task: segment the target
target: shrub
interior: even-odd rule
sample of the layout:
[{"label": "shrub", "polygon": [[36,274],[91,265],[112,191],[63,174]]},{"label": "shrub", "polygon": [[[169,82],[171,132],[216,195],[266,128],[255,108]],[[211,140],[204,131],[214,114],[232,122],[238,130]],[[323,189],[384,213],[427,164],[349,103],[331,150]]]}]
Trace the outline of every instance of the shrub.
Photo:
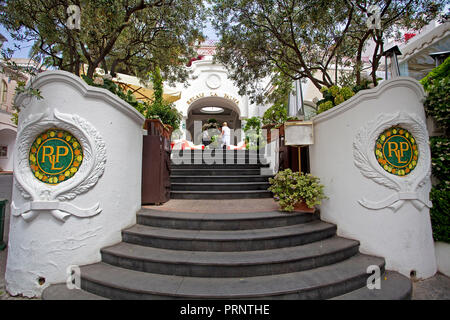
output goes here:
[{"label": "shrub", "polygon": [[288,119],[287,114],[287,106],[284,104],[280,103],[276,103],[271,107],[266,110],[264,114],[262,119],[263,125],[280,125],[284,123]]},{"label": "shrub", "polygon": [[431,223],[432,223],[433,237],[435,241],[442,241],[450,243],[450,193],[448,189],[444,189],[432,188],[430,195],[430,199],[433,204],[433,206],[430,211]]},{"label": "shrub", "polygon": [[309,174],[294,172],[290,169],[286,169],[277,173],[274,178],[270,178],[269,181],[271,185],[268,189],[269,191],[273,192],[275,201],[279,202],[280,206],[283,211],[293,211],[295,204],[299,202],[304,201],[310,209],[320,204],[322,199],[326,198],[323,191],[324,187],[320,182],[319,178]]},{"label": "shrub", "polygon": [[256,116],[255,116],[248,119],[247,118],[246,124],[243,130],[244,130],[244,132],[251,130],[251,129],[256,130],[260,130],[261,126],[261,118]]},{"label": "shrub", "polygon": [[450,73],[450,57],[447,57],[445,61],[442,64],[430,71],[430,73],[422,79],[420,81],[426,91],[428,91],[428,87],[432,82],[432,81],[436,79],[440,79],[448,77]]},{"label": "shrub", "polygon": [[177,130],[179,127],[182,118],[182,114],[176,109],[173,103],[168,103],[163,100],[163,81],[158,67],[157,66],[150,76],[153,83],[154,95],[154,100],[152,104],[148,105],[148,109],[146,113],[146,118],[159,118],[163,124],[172,126],[173,130]]},{"label": "shrub", "polygon": [[427,97],[424,103],[424,105],[427,115],[433,117],[440,128],[443,129],[447,136],[449,135],[450,121],[450,76],[434,79],[429,82],[427,86]]},{"label": "shrub", "polygon": [[337,86],[332,86],[328,88],[323,86],[320,91],[321,91],[323,95],[323,99],[317,102],[317,115],[336,106],[342,103],[352,97],[356,93],[349,87],[344,87],[340,88]]},{"label": "shrub", "polygon": [[435,241],[444,241],[450,243],[450,190],[449,169],[450,156],[449,115],[450,97],[449,93],[450,87],[450,56],[439,66],[433,69],[421,82],[427,92],[427,97],[424,103],[425,110],[428,115],[434,118],[438,127],[444,130],[444,135],[430,138],[430,143],[432,167],[432,175],[438,180],[433,186],[430,193],[430,199],[434,206],[430,210],[430,214],[433,232],[433,237]]}]

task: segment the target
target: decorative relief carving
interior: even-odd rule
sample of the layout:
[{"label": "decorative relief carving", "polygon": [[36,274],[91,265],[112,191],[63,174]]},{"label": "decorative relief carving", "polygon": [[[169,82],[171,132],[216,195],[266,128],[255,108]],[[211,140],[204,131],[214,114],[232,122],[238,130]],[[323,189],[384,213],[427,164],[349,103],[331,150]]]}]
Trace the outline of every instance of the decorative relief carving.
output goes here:
[{"label": "decorative relief carving", "polygon": [[[24,198],[31,201],[20,207],[16,207],[14,201],[11,206],[13,216],[21,216],[26,220],[33,219],[40,211],[49,211],[58,219],[64,221],[70,214],[81,218],[95,216],[102,211],[98,202],[90,208],[83,209],[64,201],[71,200],[80,194],[86,192],[95,185],[105,170],[106,158],[106,145],[98,131],[86,120],[74,114],[63,114],[54,109],[53,113],[32,114],[22,122],[18,129],[14,166],[14,176],[17,187]],[[29,152],[38,135],[45,131],[54,128],[64,130],[73,134],[82,146],[83,158],[77,171],[71,178],[56,184],[46,184],[37,179],[30,168]]]},{"label": "decorative relief carving", "polygon": [[[398,112],[393,114],[381,114],[376,120],[368,122],[366,126],[362,127],[358,132],[353,143],[353,148],[354,164],[366,178],[370,179],[377,183],[395,191],[394,194],[383,200],[377,201],[370,201],[364,198],[358,201],[361,205],[367,208],[376,210],[388,207],[395,211],[399,209],[407,200],[411,200],[414,206],[420,210],[425,206],[432,207],[432,203],[428,200],[428,196],[424,191],[420,189],[431,175],[431,157],[428,142],[428,135],[425,123],[421,119],[417,114],[408,114],[404,112]],[[380,165],[375,152],[377,140],[386,130],[396,126],[400,126],[406,129],[414,136],[420,156],[417,161],[414,170],[407,175],[398,176],[387,171]]]},{"label": "decorative relief carving", "polygon": [[221,77],[216,74],[210,74],[206,80],[206,83],[208,87],[212,89],[216,89],[220,87],[221,85]]}]

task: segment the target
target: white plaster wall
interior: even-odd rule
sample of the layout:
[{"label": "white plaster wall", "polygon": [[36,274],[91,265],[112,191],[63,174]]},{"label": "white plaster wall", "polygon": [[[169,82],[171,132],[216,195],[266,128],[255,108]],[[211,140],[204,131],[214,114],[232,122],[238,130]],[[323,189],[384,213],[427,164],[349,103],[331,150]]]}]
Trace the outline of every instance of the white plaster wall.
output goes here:
[{"label": "white plaster wall", "polygon": [[[40,89],[44,100],[24,99],[20,115],[19,124],[28,115],[56,109],[62,113],[74,113],[90,122],[102,136],[106,144],[106,166],[103,174],[93,188],[68,202],[82,208],[90,208],[98,202],[103,210],[99,215],[88,218],[69,217],[65,222],[56,219],[48,212],[42,212],[31,221],[26,221],[21,217],[11,217],[8,255],[6,273],[7,290],[13,295],[20,294],[27,296],[39,296],[44,288],[50,284],[65,282],[67,277],[66,270],[69,265],[84,265],[100,261],[100,249],[121,241],[121,230],[136,223],[136,213],[141,205],[142,128],[144,118],[130,106],[106,90],[88,86],[79,78],[64,71],[48,71],[39,75],[34,82],[34,87]],[[12,197],[17,207],[27,202],[20,193],[15,182]],[[45,277],[45,285],[39,285],[37,280]]]},{"label": "white plaster wall", "polygon": [[[401,77],[394,80],[385,81],[376,88],[362,91],[342,104],[313,118],[315,144],[310,147],[311,173],[318,176],[325,187],[325,192],[329,199],[322,202],[321,209],[322,220],[337,224],[339,236],[360,240],[360,252],[385,257],[387,269],[398,271],[408,277],[413,269],[419,279],[433,276],[436,271],[436,263],[429,211],[426,207],[419,211],[408,201],[395,212],[388,208],[377,210],[371,210],[359,205],[358,200],[365,198],[375,201],[382,200],[395,192],[364,177],[354,163],[353,152],[353,142],[359,129],[382,113],[390,114],[400,111],[418,115],[425,123],[425,117],[422,101],[424,93],[420,84],[412,78]],[[431,184],[428,178],[422,190],[427,199]]]},{"label": "white plaster wall", "polygon": [[435,242],[435,246],[436,260],[438,271],[447,276],[450,277],[450,245],[449,243],[441,242]]},{"label": "white plaster wall", "polygon": [[16,134],[16,132],[12,129],[6,128],[4,129],[0,129],[0,145],[6,145],[8,148],[7,156],[5,157],[0,157],[0,168],[4,171],[12,171],[13,169],[13,152],[15,144]]}]

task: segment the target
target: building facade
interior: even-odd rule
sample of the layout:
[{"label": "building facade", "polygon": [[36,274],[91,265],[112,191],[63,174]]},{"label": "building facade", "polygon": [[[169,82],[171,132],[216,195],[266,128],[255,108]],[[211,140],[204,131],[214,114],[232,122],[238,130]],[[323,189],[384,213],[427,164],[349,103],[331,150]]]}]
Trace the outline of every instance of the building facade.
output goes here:
[{"label": "building facade", "polygon": [[213,56],[215,53],[215,46],[213,41],[204,43],[199,49],[197,60],[192,61],[188,69],[192,72],[190,77],[189,84],[187,88],[182,84],[177,85],[176,90],[182,92],[180,99],[174,103],[177,109],[181,112],[183,117],[181,127],[186,139],[195,143],[201,143],[201,129],[197,130],[195,126],[199,128],[209,120],[214,118],[220,124],[226,121],[231,130],[235,130],[235,140],[230,142],[235,145],[244,138],[238,131],[245,125],[246,119],[256,116],[262,116],[268,107],[265,105],[259,105],[251,102],[248,96],[239,94],[239,90],[231,79],[229,79],[227,70],[224,66],[213,61]]}]

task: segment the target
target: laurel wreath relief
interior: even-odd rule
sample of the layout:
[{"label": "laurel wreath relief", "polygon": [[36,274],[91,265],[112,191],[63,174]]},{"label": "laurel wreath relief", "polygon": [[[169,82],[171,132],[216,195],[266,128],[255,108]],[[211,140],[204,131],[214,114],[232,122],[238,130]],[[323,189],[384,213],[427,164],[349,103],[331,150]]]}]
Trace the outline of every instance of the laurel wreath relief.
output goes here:
[{"label": "laurel wreath relief", "polygon": [[[13,216],[21,216],[26,220],[30,220],[43,210],[49,211],[58,219],[64,221],[71,215],[82,218],[89,217],[99,214],[102,210],[99,203],[87,209],[83,209],[65,201],[74,199],[78,195],[86,192],[93,187],[104,173],[106,161],[106,145],[98,131],[87,121],[77,115],[60,113],[56,110],[51,113],[31,114],[19,126],[15,151],[14,174],[16,185],[24,198],[31,201],[20,207],[16,207],[15,202],[11,204]],[[29,166],[29,149],[37,135],[51,128],[58,128],[69,131],[76,137],[83,147],[84,159],[78,171],[71,179],[55,185],[50,185],[42,182],[35,178]]]},{"label": "laurel wreath relief", "polygon": [[[373,121],[368,122],[364,127],[360,128],[355,137],[353,144],[353,148],[354,164],[360,171],[363,176],[396,192],[384,200],[376,201],[371,201],[364,198],[358,201],[363,206],[369,209],[377,210],[389,207],[395,212],[409,199],[417,209],[421,210],[424,206],[431,207],[432,205],[425,192],[419,190],[429,178],[431,174],[431,156],[428,141],[428,133],[425,124],[419,116],[415,114],[410,114],[403,112],[399,112],[392,114],[381,114]],[[397,125],[400,125],[411,132],[415,138],[418,146],[420,156],[417,162],[416,168],[407,176],[398,176],[385,171],[378,163],[375,156],[374,149],[377,138],[383,131]]]}]

